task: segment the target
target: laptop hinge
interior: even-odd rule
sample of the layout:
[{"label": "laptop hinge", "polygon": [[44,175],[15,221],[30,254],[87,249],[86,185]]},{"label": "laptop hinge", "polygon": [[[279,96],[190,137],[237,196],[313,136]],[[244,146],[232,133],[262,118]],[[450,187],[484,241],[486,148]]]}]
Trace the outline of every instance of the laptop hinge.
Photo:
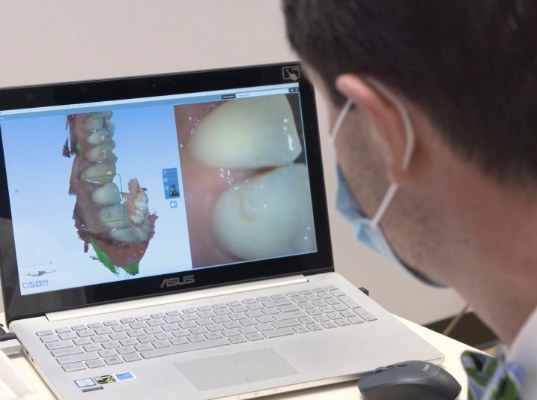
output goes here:
[{"label": "laptop hinge", "polygon": [[298,284],[307,282],[309,280],[303,275],[289,276],[291,277],[278,278],[254,282],[243,283],[215,288],[205,289],[184,293],[179,293],[125,301],[108,304],[50,313],[45,314],[49,321],[57,321],[122,311],[188,301],[204,299],[214,297],[247,292],[257,290],[274,288],[284,286]]}]

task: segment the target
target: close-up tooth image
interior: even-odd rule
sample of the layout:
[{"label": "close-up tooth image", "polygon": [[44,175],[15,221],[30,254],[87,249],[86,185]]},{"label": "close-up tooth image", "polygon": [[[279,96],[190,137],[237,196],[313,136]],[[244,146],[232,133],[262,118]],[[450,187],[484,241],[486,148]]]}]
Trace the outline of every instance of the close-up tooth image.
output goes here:
[{"label": "close-up tooth image", "polygon": [[304,141],[301,135],[301,119],[297,118],[298,104],[293,96],[276,95],[176,106],[175,116],[178,132],[181,167],[184,173],[185,201],[193,268],[223,264],[239,260],[253,260],[315,251],[316,244],[307,166],[303,151]]},{"label": "close-up tooth image", "polygon": [[83,249],[86,253],[92,247],[98,260],[107,268],[116,274],[121,270],[130,275],[139,274],[139,263],[146,251],[149,243],[155,232],[156,213],[149,213],[148,203],[149,199],[145,188],[141,186],[136,178],[130,179],[127,184],[129,191],[121,192],[121,181],[116,171],[116,163],[118,158],[113,151],[117,145],[114,139],[115,127],[111,120],[112,111],[68,115],[67,120],[69,131],[69,138],[62,154],[67,157],[74,156],[69,185],[69,194],[76,196],[73,218],[79,237],[84,243]]}]

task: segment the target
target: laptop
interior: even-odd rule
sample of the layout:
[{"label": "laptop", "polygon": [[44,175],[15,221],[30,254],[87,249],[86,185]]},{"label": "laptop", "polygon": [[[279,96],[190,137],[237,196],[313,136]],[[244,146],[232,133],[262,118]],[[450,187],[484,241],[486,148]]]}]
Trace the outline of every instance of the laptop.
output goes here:
[{"label": "laptop", "polygon": [[356,379],[375,368],[411,359],[439,361],[443,356],[347,280],[334,272],[314,92],[296,62],[196,72],[0,89],[0,161],[1,271],[6,320],[23,345],[25,354],[58,399],[156,398],[207,399],[243,399]]}]

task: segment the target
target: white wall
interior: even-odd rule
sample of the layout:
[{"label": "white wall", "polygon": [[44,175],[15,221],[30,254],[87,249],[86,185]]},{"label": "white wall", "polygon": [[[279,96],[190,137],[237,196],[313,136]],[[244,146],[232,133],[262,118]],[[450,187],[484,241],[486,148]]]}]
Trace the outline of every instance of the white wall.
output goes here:
[{"label": "white wall", "polygon": [[[3,1],[1,13],[0,36],[0,87],[120,76],[170,72],[285,61],[296,58],[289,49],[286,41],[279,0],[99,0],[83,1],[61,0]],[[456,313],[464,305],[454,291],[429,289],[415,282],[404,273],[394,269],[383,260],[358,244],[347,227],[333,208],[335,185],[332,154],[327,136],[328,127],[323,100],[319,99],[320,124],[323,138],[324,157],[336,269],[357,285],[370,289],[372,297],[391,311],[419,323],[434,321]]]}]

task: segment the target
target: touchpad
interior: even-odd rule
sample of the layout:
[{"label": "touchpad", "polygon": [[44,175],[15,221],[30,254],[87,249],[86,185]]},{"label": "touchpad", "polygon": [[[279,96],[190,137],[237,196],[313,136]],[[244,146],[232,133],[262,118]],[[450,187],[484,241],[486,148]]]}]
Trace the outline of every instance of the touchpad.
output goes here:
[{"label": "touchpad", "polygon": [[181,362],[176,362],[175,365],[189,380],[198,390],[211,390],[226,387],[297,374],[298,372],[289,364],[275,351],[271,349],[261,349],[198,359]]}]

